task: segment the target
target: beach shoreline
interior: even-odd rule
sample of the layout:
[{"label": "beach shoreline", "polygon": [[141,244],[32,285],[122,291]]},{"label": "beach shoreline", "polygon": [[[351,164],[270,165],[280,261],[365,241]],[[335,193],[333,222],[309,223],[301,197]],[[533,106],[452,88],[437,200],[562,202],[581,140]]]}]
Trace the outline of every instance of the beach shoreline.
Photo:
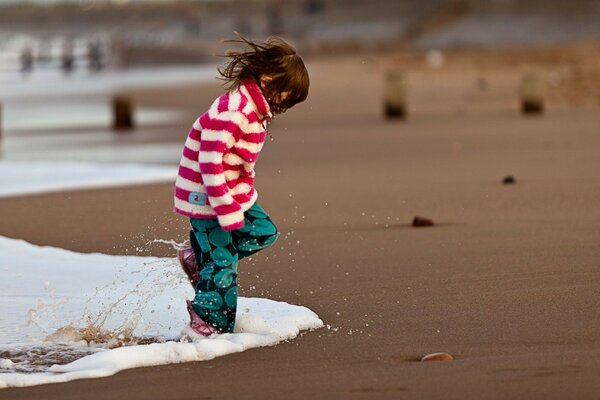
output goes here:
[{"label": "beach shoreline", "polygon": [[[312,63],[310,100],[275,120],[270,128],[275,140],[267,142],[256,167],[259,202],[269,213],[283,235],[273,247],[239,266],[241,296],[263,296],[302,305],[314,310],[329,328],[306,333],[291,342],[208,361],[129,370],[107,378],[0,391],[0,399],[191,398],[378,398],[595,399],[600,395],[599,286],[600,199],[599,115],[594,93],[576,102],[561,85],[549,93],[547,113],[532,118],[519,114],[518,92],[521,67],[506,65],[486,69],[471,61],[457,67],[450,55],[445,66],[436,70],[417,57],[408,70],[411,92],[409,117],[404,121],[389,121],[382,118],[383,71],[399,64],[398,59],[361,56]],[[121,188],[85,190],[0,199],[0,235],[88,253],[174,256],[172,249],[154,239],[186,240],[189,222],[172,214],[172,183]],[[197,109],[203,109],[222,88],[212,83],[201,90],[178,87],[166,92],[141,91],[132,94],[143,104],[181,106],[184,112],[181,122],[164,127],[160,142],[182,144]],[[415,361],[426,354],[440,351],[454,355],[455,361],[423,363]],[[410,222],[417,215],[433,219],[437,226],[413,229]],[[135,131],[129,141],[141,143],[161,135]],[[515,175],[516,185],[501,185],[503,176]],[[483,77],[488,85],[483,92],[476,82]]]}]

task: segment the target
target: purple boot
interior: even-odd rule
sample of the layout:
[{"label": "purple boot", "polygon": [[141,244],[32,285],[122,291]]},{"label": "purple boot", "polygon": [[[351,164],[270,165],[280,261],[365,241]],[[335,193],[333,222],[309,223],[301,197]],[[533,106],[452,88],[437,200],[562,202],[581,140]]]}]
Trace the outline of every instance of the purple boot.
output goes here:
[{"label": "purple boot", "polygon": [[219,330],[213,327],[204,321],[197,315],[192,306],[192,302],[189,300],[187,300],[187,309],[190,316],[190,326],[193,331],[200,335],[207,337],[215,333],[221,333]]},{"label": "purple boot", "polygon": [[178,256],[179,262],[195,290],[195,288],[199,280],[199,273],[194,252],[192,248],[185,248],[178,251]]}]

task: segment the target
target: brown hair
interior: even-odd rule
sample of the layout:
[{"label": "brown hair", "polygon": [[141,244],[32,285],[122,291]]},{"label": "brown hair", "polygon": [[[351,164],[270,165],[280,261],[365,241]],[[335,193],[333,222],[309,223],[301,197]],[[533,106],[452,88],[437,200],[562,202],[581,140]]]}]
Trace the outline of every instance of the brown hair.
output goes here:
[{"label": "brown hair", "polygon": [[[242,44],[246,47],[246,51],[236,51],[230,50],[223,56],[230,58],[229,62],[218,70],[222,80],[226,82],[230,90],[238,88],[240,84],[249,79],[254,79],[260,86],[260,79],[261,75],[271,76],[272,80],[264,92],[274,113],[281,109],[290,108],[306,99],[310,83],[309,76],[303,61],[294,48],[282,39],[277,37],[272,37],[263,42],[249,40],[236,33],[238,39],[225,40],[226,43],[237,43]],[[288,98],[277,104],[271,104],[270,98],[276,97],[278,93],[290,91]]]}]

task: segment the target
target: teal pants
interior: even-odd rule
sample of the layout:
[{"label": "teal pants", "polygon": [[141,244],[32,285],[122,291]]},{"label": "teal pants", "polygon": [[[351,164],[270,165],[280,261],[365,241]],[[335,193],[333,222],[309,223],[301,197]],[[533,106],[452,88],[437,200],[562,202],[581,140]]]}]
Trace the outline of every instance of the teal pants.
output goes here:
[{"label": "teal pants", "polygon": [[238,295],[237,282],[238,260],[251,255],[271,245],[276,241],[278,234],[277,229],[266,213],[256,202],[244,215],[245,219],[245,227],[232,231],[225,231],[221,229],[216,219],[191,219],[192,230],[190,234],[190,241],[196,257],[200,278],[195,288],[196,292],[192,305],[196,313],[206,322],[223,332],[233,332],[234,329]]}]

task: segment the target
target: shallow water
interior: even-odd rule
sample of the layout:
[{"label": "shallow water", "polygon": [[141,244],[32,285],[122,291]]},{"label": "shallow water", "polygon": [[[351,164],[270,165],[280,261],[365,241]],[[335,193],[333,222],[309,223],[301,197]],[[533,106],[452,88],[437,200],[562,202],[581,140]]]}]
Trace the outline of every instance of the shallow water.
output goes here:
[{"label": "shallow water", "polygon": [[[112,106],[108,98],[103,101],[88,101],[84,102],[64,101],[55,101],[50,104],[13,104],[7,103],[3,108],[3,130],[8,134],[24,131],[45,131],[49,129],[98,128],[110,129],[112,122]],[[135,112],[135,120],[138,127],[175,122],[181,120],[181,112],[174,110],[137,108]]]},{"label": "shallow water", "polygon": [[65,365],[92,354],[107,350],[125,346],[147,345],[153,343],[164,343],[165,339],[152,337],[146,338],[127,337],[111,332],[95,333],[90,336],[91,332],[81,329],[76,336],[81,336],[80,340],[60,342],[54,341],[52,337],[47,338],[45,342],[7,346],[0,345],[0,358],[10,362],[0,363],[0,372],[8,373],[26,373],[47,372],[53,365]]},{"label": "shallow water", "polygon": [[[173,182],[176,175],[176,167],[153,165],[147,165],[131,164],[131,160],[126,164],[103,164],[95,163],[89,160],[85,162],[75,162],[62,160],[50,161],[40,161],[44,157],[36,158],[30,154],[29,158],[12,160],[17,156],[11,152],[11,160],[0,160],[0,197],[18,196],[26,194],[42,193],[90,188],[125,186],[136,184],[164,182]],[[25,300],[37,292],[25,291],[14,292],[9,300],[17,302]],[[21,271],[18,266],[2,265],[17,278]],[[58,155],[40,142],[42,149],[38,150],[41,154],[44,149],[46,158],[51,154]],[[81,156],[83,151],[76,153]],[[10,281],[6,286],[10,288]],[[0,293],[0,299],[4,295]]]},{"label": "shallow water", "polygon": [[[239,298],[235,333],[200,337],[190,330],[185,300],[193,297],[193,290],[175,258],[160,258],[76,253],[56,248],[35,246],[23,241],[0,237],[0,307],[12,310],[4,315],[0,327],[0,388],[69,381],[75,379],[109,376],[123,369],[171,363],[206,360],[255,347],[270,346],[297,336],[301,330],[320,328],[323,324],[316,314],[306,308],[266,299]],[[180,245],[168,240],[157,240],[156,243]]]},{"label": "shallow water", "polygon": [[0,347],[0,359],[10,360],[10,367],[4,369],[0,363],[0,372],[15,372],[26,373],[45,372],[52,366],[56,364],[61,365],[66,364],[86,356],[102,350],[101,346],[94,346],[82,345],[78,346],[67,343],[50,343],[52,344],[25,345],[6,348]]},{"label": "shallow water", "polygon": [[34,70],[31,74],[25,76],[14,70],[4,71],[0,70],[0,92],[4,101],[25,100],[38,100],[50,97],[89,96],[108,95],[130,89],[169,86],[184,84],[202,83],[215,79],[216,66],[211,64],[180,67],[135,68],[120,70],[109,70],[92,74],[84,70],[77,70],[69,75],[63,74],[60,70],[47,68]]}]

